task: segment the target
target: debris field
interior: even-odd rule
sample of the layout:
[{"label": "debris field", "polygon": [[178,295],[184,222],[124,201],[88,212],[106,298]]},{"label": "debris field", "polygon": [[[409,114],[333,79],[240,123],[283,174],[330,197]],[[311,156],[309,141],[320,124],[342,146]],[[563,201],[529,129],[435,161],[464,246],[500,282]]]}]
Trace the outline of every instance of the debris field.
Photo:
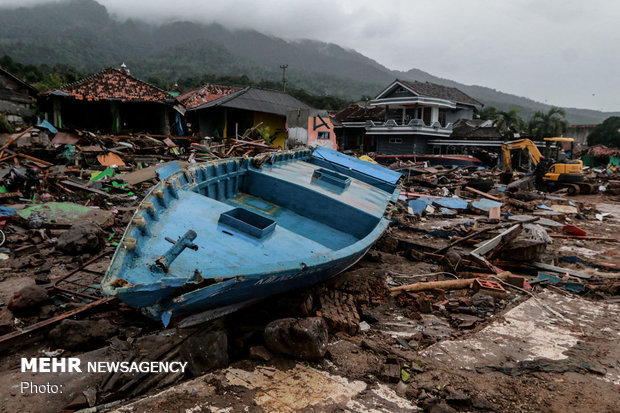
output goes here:
[{"label": "debris field", "polygon": [[[258,303],[205,324],[184,328],[178,325],[166,328],[117,300],[103,296],[98,285],[139,202],[157,181],[192,163],[278,150],[248,135],[206,145],[198,139],[155,135],[99,135],[84,131],[51,133],[35,126],[17,134],[0,137],[0,226],[4,233],[0,253],[0,411],[228,412],[232,411],[269,412],[309,411],[324,412],[475,412],[620,412],[620,249],[620,176],[610,168],[585,171],[600,190],[595,194],[569,196],[565,190],[541,193],[526,183],[514,186],[500,184],[501,170],[476,167],[432,167],[411,163],[390,165],[404,173],[398,201],[389,207],[390,226],[376,245],[355,265],[328,282]],[[80,357],[82,363],[104,361],[187,361],[185,372],[83,374],[64,372],[37,374],[20,371],[22,357]],[[63,393],[21,393],[21,382],[63,383]]]}]

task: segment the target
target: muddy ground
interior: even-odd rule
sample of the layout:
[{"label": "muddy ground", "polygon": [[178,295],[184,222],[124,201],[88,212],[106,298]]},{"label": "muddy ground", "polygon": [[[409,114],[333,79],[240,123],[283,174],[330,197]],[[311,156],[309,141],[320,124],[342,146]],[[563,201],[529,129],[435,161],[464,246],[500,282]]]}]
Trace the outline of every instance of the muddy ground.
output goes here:
[{"label": "muddy ground", "polygon": [[[171,377],[165,375],[133,396],[109,385],[110,377],[103,374],[21,373],[19,364],[22,357],[75,356],[84,360],[126,360],[137,355],[130,350],[138,347],[147,358],[176,340],[185,342],[205,326],[186,330],[171,328],[166,330],[118,302],[108,303],[74,318],[98,323],[89,325],[92,340],[61,351],[73,337],[69,334],[52,336],[48,327],[5,344],[0,355],[0,412],[57,412],[73,403],[73,412],[90,405],[110,405],[103,410],[122,412],[285,412],[289,411],[328,412],[490,411],[501,412],[620,412],[620,328],[618,287],[620,262],[618,243],[554,238],[540,259],[593,277],[581,282],[589,286],[585,293],[575,294],[558,285],[537,285],[531,293],[506,286],[498,297],[466,290],[443,291],[435,290],[413,295],[390,296],[389,288],[420,281],[450,280],[445,274],[425,275],[445,271],[445,266],[431,260],[422,260],[410,251],[431,251],[447,245],[450,240],[426,233],[411,231],[408,226],[426,230],[453,229],[481,218],[477,215],[459,214],[459,218],[429,218],[392,227],[381,242],[356,266],[335,279],[308,291],[264,302],[227,317],[210,326],[226,332],[228,365],[202,373]],[[320,298],[339,293],[338,306],[352,298],[361,321],[348,319],[330,328],[328,350],[323,360],[310,362],[271,353],[253,353],[251,349],[263,345],[262,332],[266,323],[281,317],[330,316]],[[617,239],[620,232],[620,203],[603,194],[573,198],[612,214],[599,221],[592,214],[584,220],[570,214],[562,223],[573,223],[593,236]],[[13,269],[4,265],[0,274],[0,302],[7,304],[15,291],[37,279],[36,268]],[[23,381],[61,383],[66,387],[62,394],[22,394],[19,386]],[[50,281],[80,264],[65,256],[56,256],[51,264]],[[38,314],[12,321],[20,329],[42,317]],[[100,259],[91,270],[104,270],[110,256]],[[536,272],[513,269],[513,273],[535,279]],[[170,360],[182,359],[185,353],[170,348]],[[454,252],[466,253],[472,246],[454,246]],[[561,261],[566,256],[579,256],[579,262]],[[348,330],[351,324],[359,323],[359,331]],[[70,301],[63,301],[64,308],[71,308]]]}]

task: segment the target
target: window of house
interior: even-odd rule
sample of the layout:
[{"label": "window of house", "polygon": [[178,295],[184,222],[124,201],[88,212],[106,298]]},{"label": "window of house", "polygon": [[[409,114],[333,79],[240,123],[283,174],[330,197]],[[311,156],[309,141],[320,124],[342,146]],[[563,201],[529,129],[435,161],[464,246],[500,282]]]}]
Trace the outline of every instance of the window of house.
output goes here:
[{"label": "window of house", "polygon": [[403,138],[389,138],[389,143],[392,144],[401,144],[403,142],[402,139]]},{"label": "window of house", "polygon": [[423,108],[423,111],[422,118],[425,124],[425,125],[430,126],[431,124],[431,113],[432,109],[430,108]]},{"label": "window of house", "polygon": [[438,121],[441,125],[445,127],[446,125],[446,110],[444,109],[439,109],[438,117]]},{"label": "window of house", "polygon": [[330,132],[326,131],[319,131],[317,137],[320,140],[329,140],[330,138]]}]

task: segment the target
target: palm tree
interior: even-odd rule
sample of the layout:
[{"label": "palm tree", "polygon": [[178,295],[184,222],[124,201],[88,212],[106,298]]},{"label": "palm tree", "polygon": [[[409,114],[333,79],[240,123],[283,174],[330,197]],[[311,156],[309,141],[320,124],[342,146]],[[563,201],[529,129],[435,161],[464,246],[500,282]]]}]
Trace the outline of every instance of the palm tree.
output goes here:
[{"label": "palm tree", "polygon": [[484,120],[493,120],[496,118],[497,114],[497,110],[495,107],[491,106],[487,106],[479,110],[477,114],[479,119]]},{"label": "palm tree", "polygon": [[506,139],[513,139],[516,133],[520,133],[524,130],[526,125],[524,120],[518,115],[520,108],[514,108],[508,111],[497,111],[494,120],[495,126],[498,132]]},{"label": "palm tree", "polygon": [[530,133],[534,138],[541,139],[545,137],[561,136],[568,129],[568,123],[565,118],[566,114],[563,108],[553,107],[546,112],[539,111],[535,112],[529,122],[528,129]]}]

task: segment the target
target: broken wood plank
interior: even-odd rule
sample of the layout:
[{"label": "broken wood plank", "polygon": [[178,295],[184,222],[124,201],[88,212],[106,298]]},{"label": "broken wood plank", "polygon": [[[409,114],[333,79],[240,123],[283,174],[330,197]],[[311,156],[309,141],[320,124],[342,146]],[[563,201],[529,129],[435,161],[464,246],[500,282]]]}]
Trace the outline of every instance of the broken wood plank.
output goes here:
[{"label": "broken wood plank", "polygon": [[592,276],[574,271],[570,269],[559,267],[553,265],[537,262],[533,262],[535,263],[527,264],[531,267],[563,274],[567,274],[574,277],[585,279],[590,279]]},{"label": "broken wood plank", "polygon": [[19,153],[17,153],[17,156],[23,158],[28,159],[41,164],[45,166],[53,166],[54,164],[37,158],[32,156]]},{"label": "broken wood plank", "polygon": [[489,240],[488,240],[483,243],[473,251],[470,253],[473,254],[484,255],[490,252],[500,248],[518,235],[522,229],[521,224],[515,224],[506,230]]},{"label": "broken wood plank", "polygon": [[63,184],[85,190],[102,195],[106,197],[112,196],[108,193],[104,191],[94,188],[75,182],[68,180],[64,180],[60,182]]},{"label": "broken wood plank", "polygon": [[610,242],[620,242],[620,240],[618,239],[593,236],[582,236],[574,235],[554,234],[550,234],[550,237],[554,238],[563,239],[567,239],[588,240],[592,240]]},{"label": "broken wood plank", "polygon": [[21,192],[17,191],[18,192],[14,192],[0,193],[0,199],[11,198],[18,198],[23,197],[23,194]]},{"label": "broken wood plank", "polygon": [[[469,278],[467,279],[458,279],[442,281],[420,282],[403,286],[393,287],[389,289],[392,296],[398,295],[403,292],[417,292],[435,289],[452,290],[470,288],[476,278]],[[500,279],[507,279],[511,273],[507,271],[503,271],[499,273],[487,275],[488,276],[493,276]]]},{"label": "broken wood plank", "polygon": [[[144,182],[158,178],[156,170],[173,162],[168,162],[154,165],[148,167],[124,174],[118,175],[115,178],[121,179],[125,182],[131,185],[135,185]],[[187,167],[190,163],[183,161],[176,161],[182,169]]]},{"label": "broken wood plank", "polygon": [[458,244],[482,234],[494,228],[490,227],[481,230],[475,231],[464,237],[458,239],[452,242],[447,246],[437,250],[432,253],[435,254],[443,254],[449,250],[449,249]]},{"label": "broken wood plank", "polygon": [[504,202],[499,198],[489,194],[468,186],[467,187],[466,185],[465,190],[472,192],[478,195],[497,202]]},{"label": "broken wood plank", "polygon": [[511,198],[509,198],[507,202],[508,202],[508,204],[521,209],[528,211],[533,211],[537,208],[535,206],[529,203],[518,200]]},{"label": "broken wood plank", "polygon": [[[449,290],[471,288],[475,279],[476,278],[470,278],[466,279],[458,279],[442,281],[420,282],[412,284],[390,288],[390,292],[393,297],[403,292],[417,292],[438,289]],[[485,274],[485,278],[491,276],[504,280],[513,274],[508,271],[503,271],[496,274]]]},{"label": "broken wood plank", "polygon": [[10,140],[4,145],[1,147],[0,148],[0,152],[3,151],[9,147],[15,142],[26,134],[34,128],[33,125],[22,132],[17,136],[14,138]]}]

